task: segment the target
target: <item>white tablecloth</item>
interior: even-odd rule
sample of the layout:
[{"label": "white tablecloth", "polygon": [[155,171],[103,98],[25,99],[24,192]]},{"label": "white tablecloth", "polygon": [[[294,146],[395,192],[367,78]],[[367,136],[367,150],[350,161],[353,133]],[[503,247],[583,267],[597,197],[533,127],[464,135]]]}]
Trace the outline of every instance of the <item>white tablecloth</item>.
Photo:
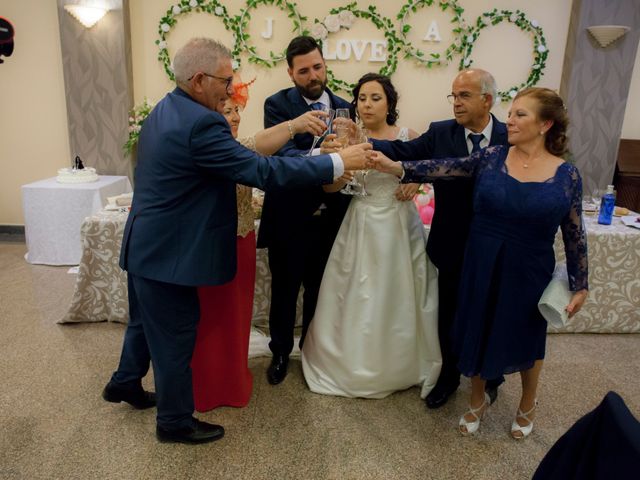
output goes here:
[{"label": "white tablecloth", "polygon": [[131,184],[126,176],[109,176],[103,175],[95,182],[80,184],[62,184],[57,182],[55,177],[39,181],[22,186],[22,190],[25,226],[25,233],[28,252],[25,258],[29,263],[55,265],[75,265],[79,263],[82,253],[80,238],[80,228],[84,218],[100,210],[107,204],[107,197],[132,192]]},{"label": "white tablecloth", "polygon": [[[615,218],[611,226],[598,225],[595,218],[586,216],[585,221],[588,235],[590,295],[581,312],[572,319],[567,327],[561,330],[550,328],[550,331],[579,332],[640,333],[640,231],[623,225],[619,218]],[[73,299],[68,313],[60,322],[114,321],[126,323],[128,319],[126,276],[117,266],[123,229],[127,217],[126,213],[102,212],[86,219],[82,226],[84,249]],[[267,327],[271,289],[271,282],[266,250],[258,249],[257,254],[255,293],[253,309],[253,325]],[[557,260],[564,262],[564,249],[559,235],[555,247]],[[298,324],[301,316],[301,297],[298,301]]]},{"label": "white tablecloth", "polygon": [[[589,264],[589,295],[581,311],[562,329],[548,328],[553,332],[640,333],[640,230],[625,226],[619,217],[614,217],[611,225],[599,225],[595,215],[583,215],[587,236]],[[557,235],[555,247],[557,262],[565,262],[565,253],[560,234]]]}]

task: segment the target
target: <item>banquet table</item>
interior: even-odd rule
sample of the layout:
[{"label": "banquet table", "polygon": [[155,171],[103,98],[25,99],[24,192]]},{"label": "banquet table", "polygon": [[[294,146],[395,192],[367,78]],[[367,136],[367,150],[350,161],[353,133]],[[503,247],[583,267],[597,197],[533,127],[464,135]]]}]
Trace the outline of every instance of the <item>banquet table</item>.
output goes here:
[{"label": "banquet table", "polygon": [[[562,329],[549,329],[553,332],[584,332],[629,333],[640,332],[640,231],[623,225],[617,217],[611,226],[598,225],[594,217],[585,217],[589,251],[590,273],[590,295],[582,310]],[[74,294],[69,312],[60,322],[112,321],[126,323],[128,318],[126,275],[118,266],[121,239],[128,213],[102,211],[85,219],[82,225],[82,242],[83,252]],[[252,322],[254,326],[267,326],[271,283],[266,250],[260,248],[257,252],[256,279]],[[562,242],[559,236],[554,247],[558,261],[564,261],[564,251]],[[301,315],[301,296],[298,300],[298,321]]]},{"label": "banquet table", "polygon": [[82,250],[80,239],[80,229],[84,218],[100,210],[107,204],[107,197],[132,192],[131,184],[126,176],[113,176],[101,175],[96,182],[77,184],[59,184],[54,177],[21,186],[25,224],[25,234],[28,253],[24,256],[28,262],[34,264],[61,265],[77,265],[80,261]]},{"label": "banquet table", "polygon": [[[601,225],[597,223],[597,215],[583,215],[587,237],[589,265],[589,294],[581,311],[564,327],[560,329],[550,327],[549,332],[640,333],[640,229],[625,226],[619,217],[614,217],[611,225]],[[566,257],[560,233],[555,244],[556,260],[564,262]]]}]

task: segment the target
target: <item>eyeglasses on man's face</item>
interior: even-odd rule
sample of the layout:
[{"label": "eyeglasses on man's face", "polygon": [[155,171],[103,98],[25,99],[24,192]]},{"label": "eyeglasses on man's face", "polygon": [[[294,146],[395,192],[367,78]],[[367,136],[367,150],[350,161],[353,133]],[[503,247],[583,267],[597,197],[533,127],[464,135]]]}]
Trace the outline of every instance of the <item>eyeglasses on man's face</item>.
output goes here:
[{"label": "eyeglasses on man's face", "polygon": [[202,73],[202,75],[212,78],[224,81],[226,83],[225,87],[228,91],[233,81],[233,76],[227,77],[221,77],[203,72],[198,72],[193,75],[187,79],[189,81],[193,79],[198,73]]},{"label": "eyeglasses on man's face", "polygon": [[450,94],[446,97],[450,104],[454,104],[456,100],[460,100],[462,102],[466,102],[470,101],[472,97],[477,95],[482,96],[488,95],[484,93],[460,92],[462,93],[458,94]]}]

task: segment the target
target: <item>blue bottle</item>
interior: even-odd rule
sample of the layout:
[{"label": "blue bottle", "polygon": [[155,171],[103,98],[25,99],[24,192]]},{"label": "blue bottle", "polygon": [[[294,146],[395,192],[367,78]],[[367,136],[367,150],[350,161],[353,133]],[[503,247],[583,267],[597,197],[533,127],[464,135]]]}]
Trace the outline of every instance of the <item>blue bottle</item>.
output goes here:
[{"label": "blue bottle", "polygon": [[599,224],[608,225],[612,224],[612,219],[615,206],[615,202],[614,185],[608,185],[606,193],[602,197],[598,221]]}]

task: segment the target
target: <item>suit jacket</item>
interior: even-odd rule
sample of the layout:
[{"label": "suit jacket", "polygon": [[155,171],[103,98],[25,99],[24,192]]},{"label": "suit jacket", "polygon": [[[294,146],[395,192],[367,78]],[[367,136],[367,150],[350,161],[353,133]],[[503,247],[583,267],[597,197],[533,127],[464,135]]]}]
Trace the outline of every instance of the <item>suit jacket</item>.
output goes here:
[{"label": "suit jacket", "polygon": [[[323,214],[328,216],[329,223],[334,225],[337,232],[351,197],[338,193],[327,194],[319,187],[275,189],[266,193],[264,201],[257,244],[259,248],[268,247],[273,242],[284,242],[291,241],[295,235],[308,230],[306,225],[323,202],[327,207]],[[264,124],[266,128],[300,116],[311,109],[297,89],[294,87],[282,90],[267,98],[264,105]],[[306,133],[297,135],[278,151],[278,155],[307,155],[313,143],[313,135]],[[349,108],[350,104],[327,89],[332,109]]]},{"label": "suit jacket", "polygon": [[[431,260],[437,268],[459,269],[461,267],[473,212],[473,192],[474,178],[457,178],[439,179],[434,182],[435,210],[427,245],[427,252]],[[463,128],[454,119],[431,123],[427,131],[419,137],[409,142],[396,141],[390,142],[382,142],[374,141],[374,149],[382,152],[390,158],[403,161],[457,157],[465,157],[469,155]],[[493,116],[493,126],[489,145],[508,145],[506,125]]]},{"label": "suit jacket", "polygon": [[236,273],[236,231],[237,225],[236,182],[266,190],[290,184],[316,186],[333,181],[333,164],[329,155],[316,156],[313,162],[300,158],[262,157],[234,140],[224,117],[198,103],[182,90],[177,88],[162,99],[144,122],[139,138],[135,190],[131,211],[125,227],[119,265],[132,274],[167,283],[192,286],[221,284],[230,281]]}]

